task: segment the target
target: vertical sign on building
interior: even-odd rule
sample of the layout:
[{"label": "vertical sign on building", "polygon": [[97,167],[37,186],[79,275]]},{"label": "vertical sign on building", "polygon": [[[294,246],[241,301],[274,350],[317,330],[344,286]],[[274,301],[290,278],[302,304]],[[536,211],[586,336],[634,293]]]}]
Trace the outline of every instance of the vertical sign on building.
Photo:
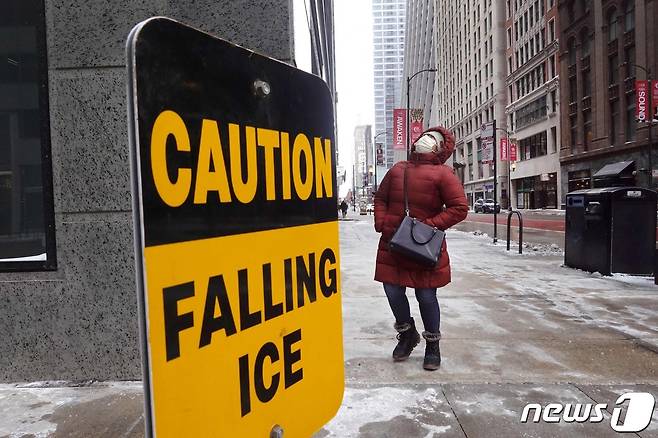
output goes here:
[{"label": "vertical sign on building", "polygon": [[414,144],[416,140],[420,137],[423,132],[423,123],[424,113],[422,109],[410,109],[411,132],[410,137],[411,144]]},{"label": "vertical sign on building", "polygon": [[268,437],[282,431],[286,438],[311,436],[334,415],[342,401],[344,376],[337,211],[333,99],[325,83],[317,77],[160,16],[142,22],[131,31],[127,43],[129,119],[137,281],[145,392],[147,437]]},{"label": "vertical sign on building", "polygon": [[406,109],[394,109],[393,114],[393,145],[394,149],[406,149]]},{"label": "vertical sign on building", "polygon": [[501,161],[507,161],[509,160],[509,156],[508,152],[509,152],[508,144],[508,140],[506,137],[502,137],[500,141],[500,156]]},{"label": "vertical sign on building", "polygon": [[644,122],[649,119],[648,110],[649,112],[648,103],[648,81],[644,80],[636,80],[635,84],[636,92],[636,119],[640,122]]}]

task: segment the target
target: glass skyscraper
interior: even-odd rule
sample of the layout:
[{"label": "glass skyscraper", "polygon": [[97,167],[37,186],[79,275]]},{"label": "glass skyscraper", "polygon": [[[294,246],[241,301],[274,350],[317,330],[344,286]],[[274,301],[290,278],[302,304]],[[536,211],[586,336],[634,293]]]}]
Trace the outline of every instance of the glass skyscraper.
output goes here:
[{"label": "glass skyscraper", "polygon": [[406,0],[373,0],[374,69],[375,123],[375,135],[385,131],[387,133],[378,137],[377,143],[384,143],[384,165],[389,168],[394,164],[392,127],[393,109],[399,105],[400,87],[403,73],[406,17]]}]

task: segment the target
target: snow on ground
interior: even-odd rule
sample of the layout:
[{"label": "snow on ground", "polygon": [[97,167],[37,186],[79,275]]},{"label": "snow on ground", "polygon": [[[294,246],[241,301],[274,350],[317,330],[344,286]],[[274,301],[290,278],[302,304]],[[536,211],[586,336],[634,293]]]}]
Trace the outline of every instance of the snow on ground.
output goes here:
[{"label": "snow on ground", "polygon": [[[537,297],[550,302],[553,310],[566,317],[596,322],[598,327],[610,329],[627,336],[655,343],[658,338],[658,315],[654,310],[646,308],[654,306],[658,286],[654,285],[653,277],[618,274],[606,276],[564,266],[563,252],[548,245],[538,245],[537,250],[528,251],[524,248],[523,255],[514,250],[506,251],[506,242],[492,243],[492,239],[484,233],[473,233],[449,230],[447,237],[453,270],[483,276],[502,285],[494,292]],[[537,318],[544,318],[544,309],[534,309],[526,303],[524,309],[537,312]]]},{"label": "snow on ground", "polygon": [[57,424],[49,421],[54,412],[61,407],[73,403],[79,404],[100,399],[105,396],[119,392],[142,393],[142,382],[118,382],[86,384],[82,387],[78,384],[72,384],[61,381],[49,381],[47,382],[33,382],[25,384],[0,384],[0,437],[18,438],[28,436],[36,438],[49,437],[57,428]]},{"label": "snow on ground", "polygon": [[426,433],[425,438],[433,438],[452,429],[451,425],[433,425],[421,420],[427,415],[439,415],[446,419],[450,417],[448,404],[436,388],[428,388],[420,391],[413,388],[391,387],[383,387],[379,388],[346,388],[342,405],[336,416],[324,428],[317,436],[347,438],[361,436],[361,429],[367,428],[368,424],[364,425],[364,418],[372,419],[374,424],[390,423],[394,421],[399,424],[407,421]]}]

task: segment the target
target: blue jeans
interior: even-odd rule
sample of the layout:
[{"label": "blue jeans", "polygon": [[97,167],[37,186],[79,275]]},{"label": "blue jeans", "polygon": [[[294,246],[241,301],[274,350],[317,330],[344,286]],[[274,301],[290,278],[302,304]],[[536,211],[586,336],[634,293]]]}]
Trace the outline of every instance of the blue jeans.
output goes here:
[{"label": "blue jeans", "polygon": [[[425,331],[432,333],[438,333],[440,328],[440,309],[437,297],[437,288],[415,288],[415,294],[418,302]],[[411,316],[409,302],[406,295],[406,287],[392,284],[384,283],[383,286],[393,313],[398,324],[411,322]]]}]

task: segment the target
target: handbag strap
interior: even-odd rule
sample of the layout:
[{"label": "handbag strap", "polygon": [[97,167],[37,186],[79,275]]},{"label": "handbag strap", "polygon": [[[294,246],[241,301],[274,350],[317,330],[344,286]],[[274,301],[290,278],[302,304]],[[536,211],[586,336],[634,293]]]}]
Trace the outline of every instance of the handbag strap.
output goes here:
[{"label": "handbag strap", "polygon": [[410,215],[409,212],[408,194],[407,191],[407,168],[409,164],[407,163],[405,166],[404,171],[403,184],[403,188],[405,207],[405,215],[408,216]]},{"label": "handbag strap", "polygon": [[421,245],[425,245],[431,241],[439,230],[435,227],[432,227],[432,234],[424,241],[422,241],[416,237],[416,234],[414,233],[414,229],[418,222],[415,218],[412,218],[411,233],[412,240],[417,244]]}]

